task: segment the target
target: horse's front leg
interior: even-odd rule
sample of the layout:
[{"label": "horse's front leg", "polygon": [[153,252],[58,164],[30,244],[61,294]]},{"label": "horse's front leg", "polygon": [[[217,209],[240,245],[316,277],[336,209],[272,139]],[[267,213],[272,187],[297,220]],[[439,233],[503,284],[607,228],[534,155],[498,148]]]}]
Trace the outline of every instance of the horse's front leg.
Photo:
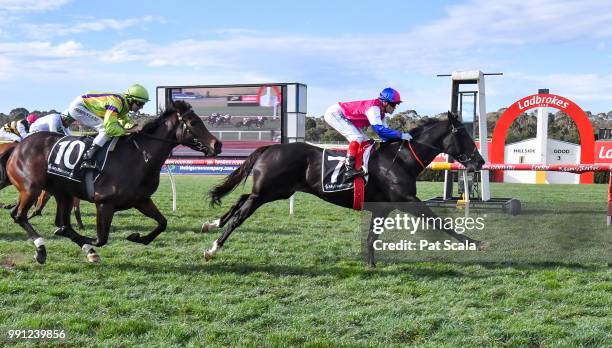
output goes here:
[{"label": "horse's front leg", "polygon": [[382,209],[376,209],[372,211],[372,215],[370,223],[368,235],[366,240],[367,252],[367,262],[370,267],[376,267],[375,251],[374,247],[374,243],[378,238],[379,234],[375,233],[374,229],[375,223],[375,219],[380,218],[386,218],[392,209],[384,208]]},{"label": "horse's front leg", "polygon": [[153,241],[159,234],[165,230],[167,225],[167,221],[150,198],[148,198],[140,202],[133,207],[138,210],[144,215],[155,220],[159,224],[156,228],[148,234],[141,237],[139,233],[133,233],[126,238],[130,241],[147,245]]},{"label": "horse's front leg", "polygon": [[[96,212],[97,224],[97,239],[90,244],[84,244],[81,249],[88,254],[88,260],[90,254],[95,253],[94,247],[99,247],[103,246],[107,243],[109,235],[111,225],[115,210],[114,205],[105,203],[97,203],[96,206],[97,214]],[[99,262],[100,260],[96,253],[96,257],[90,262]]]},{"label": "horse's front leg", "polygon": [[96,241],[91,238],[83,236],[76,232],[72,227],[70,221],[70,216],[72,208],[73,197],[66,194],[55,194],[57,205],[55,224],[58,228],[55,232],[56,235],[66,237],[78,245],[82,250],[86,252],[88,261],[93,262],[98,262],[101,260],[91,245]]}]

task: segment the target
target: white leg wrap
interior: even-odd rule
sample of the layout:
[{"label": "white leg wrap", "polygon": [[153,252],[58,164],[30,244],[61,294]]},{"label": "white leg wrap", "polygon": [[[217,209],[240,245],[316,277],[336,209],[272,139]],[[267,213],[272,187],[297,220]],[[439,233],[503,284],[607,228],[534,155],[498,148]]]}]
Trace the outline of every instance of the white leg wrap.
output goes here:
[{"label": "white leg wrap", "polygon": [[211,255],[215,255],[219,248],[217,241],[216,239],[213,244],[213,246],[211,250],[209,251]]},{"label": "white leg wrap", "polygon": [[44,239],[41,237],[38,238],[34,240],[34,245],[38,248],[45,245]]},{"label": "white leg wrap", "polygon": [[89,253],[90,250],[94,248],[93,246],[88,244],[84,244],[82,247],[82,249],[85,253]]}]

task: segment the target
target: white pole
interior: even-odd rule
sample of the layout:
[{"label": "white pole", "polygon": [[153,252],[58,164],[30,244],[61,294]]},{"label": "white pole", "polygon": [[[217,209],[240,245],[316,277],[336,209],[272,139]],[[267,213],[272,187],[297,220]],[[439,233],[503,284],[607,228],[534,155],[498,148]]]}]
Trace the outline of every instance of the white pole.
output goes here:
[{"label": "white pole", "polygon": [[[480,71],[478,71],[477,96],[477,111],[479,123],[479,127],[480,153],[485,161],[485,162],[489,162],[488,147],[488,131],[487,126],[486,103],[485,83],[484,74]],[[481,185],[481,197],[482,201],[486,201],[490,200],[489,171],[480,171]]]},{"label": "white pole", "polygon": [[463,173],[463,178],[464,194],[463,192],[464,198],[463,196],[465,207],[465,218],[469,217],[470,196],[470,191],[468,187],[468,181],[469,183],[468,176],[468,172],[466,169]]},{"label": "white pole", "polygon": [[291,196],[289,200],[289,214],[292,215],[294,214],[294,200],[295,194]]},{"label": "white pole", "polygon": [[165,166],[166,168],[170,179],[172,192],[172,208],[173,212],[175,212],[177,207],[176,198],[176,188],[174,179],[170,166],[166,165]]}]

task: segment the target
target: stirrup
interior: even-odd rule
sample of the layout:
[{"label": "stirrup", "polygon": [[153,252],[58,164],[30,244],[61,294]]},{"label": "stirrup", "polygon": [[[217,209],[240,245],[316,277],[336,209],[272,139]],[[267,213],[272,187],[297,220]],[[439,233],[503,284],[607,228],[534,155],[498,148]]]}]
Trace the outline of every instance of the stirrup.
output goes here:
[{"label": "stirrup", "polygon": [[92,162],[88,161],[83,161],[81,164],[80,169],[83,170],[94,170],[99,171],[99,169],[96,165],[95,161]]},{"label": "stirrup", "polygon": [[349,170],[347,170],[344,174],[344,179],[348,181],[350,181],[357,177],[361,177],[365,176],[366,173],[365,172],[363,169],[357,170],[353,168]]}]

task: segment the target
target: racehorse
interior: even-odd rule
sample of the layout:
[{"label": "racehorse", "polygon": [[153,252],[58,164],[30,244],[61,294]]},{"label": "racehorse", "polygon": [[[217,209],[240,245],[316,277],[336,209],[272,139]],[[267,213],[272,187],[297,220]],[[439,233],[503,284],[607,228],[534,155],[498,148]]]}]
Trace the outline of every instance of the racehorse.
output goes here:
[{"label": "racehorse", "polygon": [[219,127],[223,125],[231,125],[231,116],[229,115],[224,115],[214,114],[205,118],[206,122],[210,124],[211,126],[215,127]]},{"label": "racehorse", "polygon": [[[6,143],[0,143],[0,189],[12,185],[11,184],[6,173],[5,167],[7,162],[10,155],[14,149],[19,143],[17,142],[10,142]],[[4,205],[3,203],[2,208],[12,208],[14,205]]]},{"label": "racehorse", "polygon": [[244,127],[248,129],[252,127],[257,128],[261,128],[263,127],[265,123],[265,119],[260,119],[262,120],[251,118],[244,118],[242,121],[235,124],[235,128],[240,128]]},{"label": "racehorse", "polygon": [[[31,217],[42,215],[42,211],[51,196],[46,191],[42,191],[36,202],[35,208],[28,218],[33,218]],[[84,228],[81,217],[80,206],[80,200],[75,197],[73,204],[73,209],[77,223],[78,227],[82,230]],[[4,188],[10,184],[6,174],[2,175],[2,172],[8,160],[8,155],[5,159],[5,163],[0,164],[0,189]],[[0,155],[8,151],[13,151],[14,147],[20,143],[14,142],[6,143],[0,144]],[[14,208],[17,204],[0,204],[0,208],[6,209],[10,209]]]},{"label": "racehorse", "polygon": [[[248,157],[243,164],[210,191],[211,205],[219,205],[222,198],[232,191],[252,173],[254,177],[251,194],[243,194],[233,206],[218,220],[211,224],[204,224],[202,230],[206,231],[212,228],[225,226],[224,232],[213,244],[212,249],[205,251],[205,259],[209,261],[224,244],[231,233],[247,219],[257,208],[266,203],[281,199],[286,199],[298,191],[312,194],[324,200],[343,207],[353,208],[354,191],[323,192],[321,180],[322,166],[321,162],[323,149],[303,143],[273,145],[259,148]],[[410,142],[399,141],[380,144],[380,148],[371,154],[368,166],[369,180],[365,188],[365,202],[412,202],[409,213],[425,217],[436,217],[435,213],[417,198],[416,177],[440,153],[450,154],[469,170],[479,170],[485,162],[476,147],[474,142],[457,116],[449,112],[447,119],[431,119],[410,132],[414,138]],[[445,232],[461,242],[474,243],[480,251],[486,249],[488,243],[475,240],[447,228]],[[375,266],[373,243],[378,238],[371,228],[367,238],[368,262],[371,266]],[[387,211],[378,211],[371,217],[386,216],[393,209],[392,205],[387,205]]]},{"label": "racehorse", "polygon": [[[100,258],[93,247],[102,247],[107,243],[114,212],[136,207],[142,214],[157,221],[157,227],[147,235],[142,236],[138,233],[131,234],[127,239],[145,245],[151,243],[166,227],[167,221],[150,198],[159,185],[161,167],[176,145],[185,145],[208,156],[215,156],[221,152],[221,142],[210,133],[188,103],[176,100],[160,117],[144,126],[141,132],[134,135],[120,138],[113,151],[108,153],[105,168],[94,185],[93,200],[88,194],[84,185],[58,176],[47,173],[47,159],[55,143],[64,136],[56,133],[40,132],[27,137],[13,152],[6,163],[6,171],[10,180],[19,192],[19,204],[10,212],[13,219],[26,231],[37,247],[36,260],[42,264],[47,259],[43,240],[28,221],[27,213],[43,189],[55,196],[57,204],[55,224],[58,228],[54,234],[68,237],[85,251],[90,262],[99,262]],[[97,220],[97,239],[82,236],[73,229],[70,222],[70,213],[74,197],[95,203]],[[0,158],[0,164],[5,159],[3,154]]]}]

